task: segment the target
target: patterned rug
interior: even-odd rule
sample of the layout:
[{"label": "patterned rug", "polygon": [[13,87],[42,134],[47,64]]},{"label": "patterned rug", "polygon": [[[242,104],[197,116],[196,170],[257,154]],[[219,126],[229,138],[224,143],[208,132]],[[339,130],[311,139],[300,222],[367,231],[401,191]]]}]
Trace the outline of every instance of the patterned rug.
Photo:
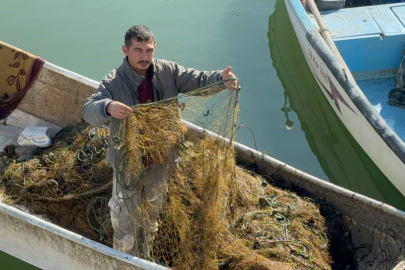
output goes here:
[{"label": "patterned rug", "polygon": [[21,50],[1,41],[0,42],[0,119],[6,118],[18,105],[30,87],[39,72],[45,61],[40,58]]}]

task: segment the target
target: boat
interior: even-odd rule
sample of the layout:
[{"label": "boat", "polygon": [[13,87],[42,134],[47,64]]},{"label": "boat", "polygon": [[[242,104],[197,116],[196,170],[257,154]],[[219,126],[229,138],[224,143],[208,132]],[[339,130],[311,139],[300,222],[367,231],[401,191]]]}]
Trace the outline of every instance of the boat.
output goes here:
[{"label": "boat", "polygon": [[283,86],[285,99],[282,110],[285,111],[286,119],[292,118],[292,114],[296,114],[301,124],[299,128],[304,132],[310,147],[330,182],[393,206],[405,211],[405,198],[389,180],[383,174],[354,139],[341,122],[319,87],[308,66],[302,53],[287,12],[285,1],[277,1],[274,13],[270,16],[268,33],[270,52],[274,67]]},{"label": "boat", "polygon": [[372,161],[401,194],[405,196],[405,139],[404,110],[398,106],[391,106],[389,96],[390,90],[395,89],[397,82],[396,75],[400,65],[405,44],[405,30],[403,22],[405,3],[378,3],[371,5],[354,6],[348,0],[346,7],[334,5],[333,9],[322,3],[339,1],[307,1],[303,4],[298,0],[285,0],[287,10],[302,52],[316,82],[340,121]]},{"label": "boat", "polygon": [[[334,206],[338,211],[340,223],[335,225],[344,227],[344,234],[353,244],[354,259],[359,269],[399,269],[405,246],[405,213],[393,207],[312,176],[262,153],[235,142],[234,146],[237,153],[237,162],[272,180],[315,200]],[[0,202],[0,250],[40,268],[45,269],[167,269],[168,268],[118,251],[53,224],[36,216]],[[6,145],[16,142],[19,135],[26,126],[43,126],[58,128],[65,126],[81,117],[81,108],[87,97],[97,89],[99,83],[73,72],[44,61],[42,68],[38,73],[30,88],[11,114],[0,124],[0,152]],[[199,127],[189,124],[190,127],[199,132],[208,132]]]}]

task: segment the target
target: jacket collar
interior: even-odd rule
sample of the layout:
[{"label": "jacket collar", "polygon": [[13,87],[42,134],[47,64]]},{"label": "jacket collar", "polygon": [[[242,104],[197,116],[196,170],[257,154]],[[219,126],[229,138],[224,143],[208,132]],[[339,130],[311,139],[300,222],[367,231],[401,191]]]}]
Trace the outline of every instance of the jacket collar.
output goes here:
[{"label": "jacket collar", "polygon": [[[124,57],[122,66],[123,66],[125,72],[128,76],[131,81],[133,81],[137,82],[138,86],[145,78],[145,77],[136,73],[132,66],[129,63],[127,59],[127,57]],[[154,63],[155,59],[153,59],[151,64],[149,68],[152,72],[152,74],[154,74],[155,68]]]}]

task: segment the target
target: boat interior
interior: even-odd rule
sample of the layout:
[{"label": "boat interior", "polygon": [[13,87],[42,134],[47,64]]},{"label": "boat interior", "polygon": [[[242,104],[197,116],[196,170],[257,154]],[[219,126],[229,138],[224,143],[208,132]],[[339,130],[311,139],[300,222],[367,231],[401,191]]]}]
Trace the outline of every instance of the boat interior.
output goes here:
[{"label": "boat interior", "polygon": [[[336,45],[357,83],[372,105],[380,114],[401,139],[405,141],[405,107],[401,108],[387,104],[389,91],[396,87],[396,74],[405,53],[405,3],[375,3],[375,6],[371,3],[363,1],[362,5],[356,6],[347,2],[345,8],[333,10],[324,10],[320,12],[325,24],[329,31]],[[317,25],[314,17],[310,15],[311,20]]]}]

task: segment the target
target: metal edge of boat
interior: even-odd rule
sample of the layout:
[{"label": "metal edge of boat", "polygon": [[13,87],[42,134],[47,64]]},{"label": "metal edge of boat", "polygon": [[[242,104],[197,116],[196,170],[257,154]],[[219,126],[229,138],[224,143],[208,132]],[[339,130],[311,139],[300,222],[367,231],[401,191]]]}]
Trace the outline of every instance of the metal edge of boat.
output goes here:
[{"label": "metal edge of boat", "polygon": [[[349,70],[345,70],[331,51],[321,36],[319,32],[312,23],[305,9],[299,0],[285,0],[288,13],[301,48],[308,65],[324,95],[337,115],[355,139],[380,169],[398,190],[405,196],[405,182],[403,176],[405,169],[405,144],[387,124],[377,111],[373,108],[356,83],[352,78]],[[325,73],[332,75],[329,79],[337,88],[341,87],[341,91],[337,90],[343,97],[349,105],[349,109],[344,106],[340,102],[340,111],[336,104],[337,100],[331,99],[326,92],[331,90],[326,90],[321,81],[322,77],[313,65],[309,56],[306,52],[308,48],[312,49],[311,53],[320,66],[325,66],[327,70]],[[373,141],[373,145],[365,141],[366,137],[369,141]],[[359,119],[354,119],[353,112],[357,115]],[[384,155],[381,153],[389,153]]]}]

